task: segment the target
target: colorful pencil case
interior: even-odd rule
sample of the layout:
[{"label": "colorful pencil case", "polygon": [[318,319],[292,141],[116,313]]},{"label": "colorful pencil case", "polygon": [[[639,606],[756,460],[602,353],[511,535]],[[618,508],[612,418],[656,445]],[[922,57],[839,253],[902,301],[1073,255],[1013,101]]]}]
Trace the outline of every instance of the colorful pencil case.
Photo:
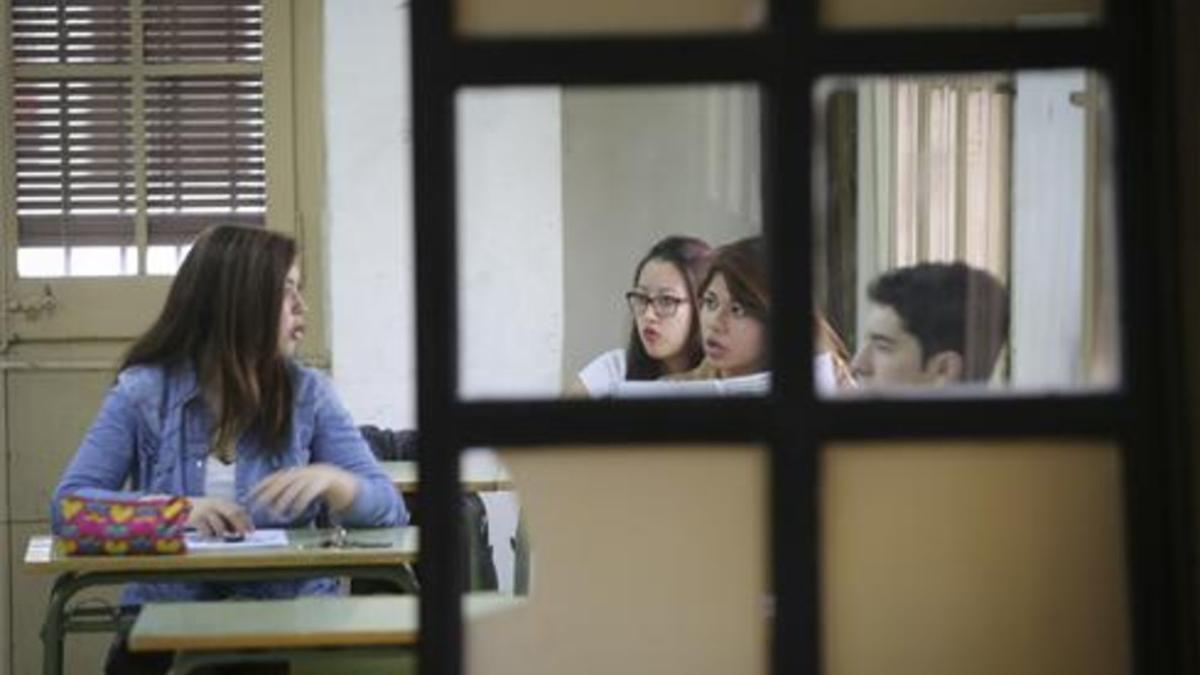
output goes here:
[{"label": "colorful pencil case", "polygon": [[186,549],[184,533],[191,505],[185,497],[150,497],[135,499],[112,499],[67,495],[60,500],[62,523],[56,534],[66,555],[146,555],[183,553]]}]

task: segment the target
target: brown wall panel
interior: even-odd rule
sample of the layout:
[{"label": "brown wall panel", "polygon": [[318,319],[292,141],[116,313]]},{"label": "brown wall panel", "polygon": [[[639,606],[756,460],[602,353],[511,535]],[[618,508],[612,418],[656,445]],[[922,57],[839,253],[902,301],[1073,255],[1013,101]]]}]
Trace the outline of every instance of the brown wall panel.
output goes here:
[{"label": "brown wall panel", "polygon": [[507,452],[502,455],[515,476],[532,546],[531,591],[528,604],[512,612],[469,623],[467,629],[466,673],[605,674],[624,672],[689,675],[766,673],[769,631],[766,454],[758,448],[647,448],[643,446],[573,449],[563,452]]},{"label": "brown wall panel", "polygon": [[823,652],[826,675],[862,675],[885,672],[900,675],[970,673],[974,675],[1118,675],[1126,673],[1130,653],[1118,451],[1107,444],[1027,442],[891,443],[834,446],[823,452],[820,490]]},{"label": "brown wall panel", "polygon": [[48,519],[50,498],[62,472],[73,456],[86,430],[95,418],[104,395],[113,382],[114,374],[110,371],[71,372],[67,371],[10,371],[7,382],[8,406],[8,450],[10,457],[10,496],[11,518],[16,521]]}]

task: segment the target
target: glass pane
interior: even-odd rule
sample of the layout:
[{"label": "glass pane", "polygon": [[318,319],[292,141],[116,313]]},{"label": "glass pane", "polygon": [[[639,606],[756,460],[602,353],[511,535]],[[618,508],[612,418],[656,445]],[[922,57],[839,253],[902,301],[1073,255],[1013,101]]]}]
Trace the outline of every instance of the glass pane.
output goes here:
[{"label": "glass pane", "polygon": [[458,98],[460,389],[463,398],[554,397],[563,391],[592,396],[659,396],[764,393],[769,387],[766,348],[770,301],[761,225],[758,95],[745,86],[697,86],[693,87],[469,90]]},{"label": "glass pane", "polygon": [[19,277],[32,278],[62,277],[66,275],[66,247],[19,247],[17,254],[17,268]]},{"label": "glass pane", "polygon": [[814,269],[817,304],[823,309],[830,344],[846,344],[830,350],[848,357],[858,393],[918,393],[949,385],[977,394],[1000,390],[1071,390],[1112,388],[1120,380],[1116,249],[1110,107],[1102,80],[1086,71],[1066,70],[868,77],[825,81],[816,99],[819,110],[816,232]]},{"label": "glass pane", "polygon": [[897,675],[934,675],[969,672],[978,675],[1087,673],[1093,675],[1116,675],[1128,672],[1130,652],[1119,451],[1112,444],[1088,442],[1002,442],[948,441],[834,445],[823,450],[820,484],[821,651],[826,675],[887,672]]},{"label": "glass pane", "polygon": [[147,248],[147,275],[174,275],[186,255],[184,251],[186,247],[167,245],[152,245]]},{"label": "glass pane", "polygon": [[[527,592],[515,607],[510,598],[488,613],[477,595],[465,598],[465,671],[474,675],[521,672],[529,674],[651,672],[663,675],[705,673],[761,673],[767,670],[770,611],[767,500],[767,454],[757,446],[607,446],[601,447],[506,449],[501,454],[520,488],[522,536],[515,536],[529,561]],[[697,499],[704,494],[720,495],[719,499]],[[492,542],[503,542],[502,534],[492,534]]]},{"label": "glass pane", "polygon": [[565,35],[611,33],[660,33],[738,31],[753,29],[762,24],[766,13],[766,0],[653,0],[649,2],[633,0],[577,0],[573,2],[559,2],[552,0],[457,0],[455,7],[458,31],[469,35],[486,36],[534,34]]},{"label": "glass pane", "polygon": [[110,246],[89,246],[87,247],[71,247],[67,249],[68,276],[109,276],[132,275],[137,274],[136,263],[136,257],[131,258],[125,254],[124,247]]},{"label": "glass pane", "polygon": [[1096,22],[1102,14],[1103,0],[923,0],[822,0],[820,7],[821,18],[824,24],[834,28],[956,26],[968,27],[987,26],[1055,27],[1084,25]]}]

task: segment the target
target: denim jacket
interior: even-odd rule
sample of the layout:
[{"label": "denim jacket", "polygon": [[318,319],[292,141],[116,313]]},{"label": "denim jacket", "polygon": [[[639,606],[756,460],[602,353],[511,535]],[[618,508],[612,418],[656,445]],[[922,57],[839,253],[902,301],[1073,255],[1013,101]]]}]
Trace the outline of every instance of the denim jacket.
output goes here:
[{"label": "denim jacket", "polygon": [[[63,495],[131,497],[141,494],[203,495],[206,463],[214,420],[200,393],[194,370],[189,366],[139,365],[122,371],[56,488],[51,506],[53,529],[61,523],[59,500]],[[277,470],[314,463],[331,463],[359,477],[359,492],[350,507],[336,516],[340,523],[352,527],[391,526],[407,523],[408,513],[387,475],[383,472],[327,380],[321,373],[293,362],[290,366],[294,390],[293,413],[290,436],[281,451],[271,452],[252,434],[244,434],[236,443],[235,496],[258,528],[312,526],[320,505],[316,504],[292,520],[281,520],[263,508],[252,508],[247,495],[259,481]],[[123,604],[138,604],[154,600],[200,600],[234,596],[272,598],[334,592],[332,579],[234,584],[194,583],[131,584],[123,592]]]}]

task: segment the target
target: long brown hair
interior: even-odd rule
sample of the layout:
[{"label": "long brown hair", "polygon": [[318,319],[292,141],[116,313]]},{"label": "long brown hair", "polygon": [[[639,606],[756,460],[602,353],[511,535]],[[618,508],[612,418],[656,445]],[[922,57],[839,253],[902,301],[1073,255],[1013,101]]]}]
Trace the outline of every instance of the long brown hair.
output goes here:
[{"label": "long brown hair", "polygon": [[293,393],[287,360],[279,349],[279,329],[286,277],[297,256],[296,244],[291,238],[259,228],[215,226],[200,234],[174,279],[162,311],[151,327],[134,343],[125,356],[121,369],[141,364],[192,365],[202,388],[220,395],[220,410],[216,412],[215,448],[229,448],[243,431],[256,432],[267,447],[279,449],[290,432]]},{"label": "long brown hair", "polygon": [[[742,239],[715,249],[711,266],[698,288],[699,303],[703,306],[703,298],[718,274],[722,275],[732,300],[743,306],[748,315],[763,325],[762,365],[769,370],[770,360],[769,347],[766,343],[770,333],[771,305],[771,294],[765,243],[761,235]],[[699,366],[680,379],[704,379],[724,377],[706,358]]]},{"label": "long brown hair", "polygon": [[843,389],[851,388],[855,385],[850,365],[850,356],[849,351],[840,335],[828,320],[822,311],[818,308],[815,312],[813,318],[813,332],[814,354],[825,352],[829,354],[833,364],[835,377],[838,388]]},{"label": "long brown hair", "polygon": [[757,236],[739,240],[720,247],[716,250],[711,267],[699,287],[699,297],[705,293],[717,274],[722,274],[732,298],[740,304],[769,331],[771,308],[771,296],[765,244],[762,237]]},{"label": "long brown hair", "polygon": [[[750,315],[764,324],[764,336],[770,335],[771,297],[765,241],[760,235],[739,240],[716,249],[711,267],[699,287],[699,295],[706,293],[717,273],[722,275],[733,299],[744,307]],[[842,388],[851,387],[853,382],[849,366],[849,354],[843,340],[818,308],[813,317],[814,353],[828,351],[832,357],[838,385]],[[720,375],[707,361],[698,368],[688,377],[679,379],[707,379]],[[764,343],[764,365],[769,365],[769,348]]]},{"label": "long brown hair", "polygon": [[[634,271],[633,282],[635,286],[645,265],[654,259],[674,265],[684,279],[688,301],[692,309],[688,338],[684,348],[688,356],[688,370],[699,364],[704,355],[700,335],[698,306],[696,289],[699,281],[707,272],[711,249],[703,240],[688,236],[671,235],[657,242],[639,262]],[[627,350],[627,380],[653,380],[665,374],[664,364],[650,356],[642,343],[635,318],[631,328]]]}]

